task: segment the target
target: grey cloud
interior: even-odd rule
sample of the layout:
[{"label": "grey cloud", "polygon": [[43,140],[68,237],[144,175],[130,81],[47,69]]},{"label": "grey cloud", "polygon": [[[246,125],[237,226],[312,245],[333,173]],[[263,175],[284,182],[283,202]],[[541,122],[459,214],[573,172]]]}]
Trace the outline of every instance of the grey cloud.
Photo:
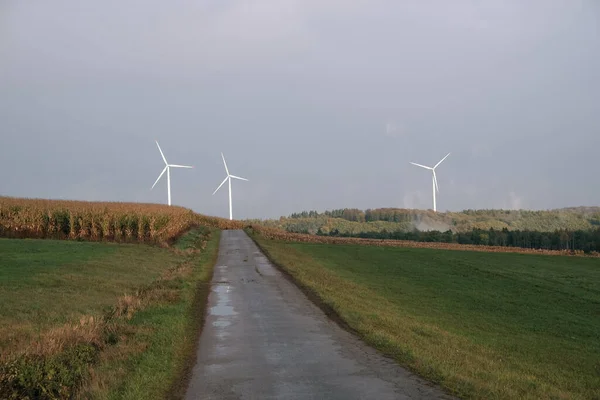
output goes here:
[{"label": "grey cloud", "polygon": [[174,171],[172,184],[173,202],[209,214],[228,215],[226,192],[210,195],[223,178],[220,151],[226,152],[228,165],[251,182],[234,182],[234,217],[275,217],[304,209],[391,207],[395,206],[430,207],[431,181],[407,162],[434,163],[450,151],[453,155],[439,168],[439,209],[453,209],[525,206],[537,209],[600,203],[600,193],[593,167],[600,141],[600,39],[597,16],[600,6],[592,0],[575,3],[567,0],[482,2],[472,1],[276,1],[263,2],[179,0],[167,3],[155,1],[80,3],[56,1],[50,3],[4,2],[0,6],[0,156],[0,194],[20,196],[166,202],[166,186],[149,189],[163,165],[153,140],[158,139],[170,160],[196,165],[194,172]]}]

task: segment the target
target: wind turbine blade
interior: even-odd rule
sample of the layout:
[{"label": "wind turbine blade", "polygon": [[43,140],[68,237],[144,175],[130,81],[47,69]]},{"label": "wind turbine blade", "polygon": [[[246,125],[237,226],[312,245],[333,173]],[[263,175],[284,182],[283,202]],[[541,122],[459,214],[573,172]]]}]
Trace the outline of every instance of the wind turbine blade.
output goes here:
[{"label": "wind turbine blade", "polygon": [[410,164],[420,167],[431,170],[433,169],[430,167],[429,167],[419,164],[411,162],[410,163]]},{"label": "wind turbine blade", "polygon": [[437,192],[439,192],[439,189],[437,180],[435,170],[431,170],[433,171],[433,178],[436,188]]},{"label": "wind turbine blade", "polygon": [[229,173],[225,159],[223,153],[221,153],[224,164],[226,171],[227,175],[229,175]]},{"label": "wind turbine blade", "polygon": [[238,179],[241,180],[248,181],[248,179],[239,177],[232,175],[229,176],[232,178]]},{"label": "wind turbine blade", "polygon": [[184,168],[194,168],[193,166],[189,166],[179,165],[172,164],[168,166],[171,166],[169,167]]},{"label": "wind turbine blade", "polygon": [[228,175],[219,186],[213,193],[213,195],[220,189],[227,180],[229,177],[229,175]]},{"label": "wind turbine blade", "polygon": [[156,142],[156,143],[160,152],[161,155],[166,165],[167,164],[168,166],[168,163],[159,145],[157,141]]},{"label": "wind turbine blade", "polygon": [[433,167],[434,169],[442,163],[450,154],[449,152],[445,157],[441,160]]},{"label": "wind turbine blade", "polygon": [[157,179],[154,184],[153,183],[151,190],[155,186],[166,171],[168,167],[167,165],[162,171],[158,178]]}]

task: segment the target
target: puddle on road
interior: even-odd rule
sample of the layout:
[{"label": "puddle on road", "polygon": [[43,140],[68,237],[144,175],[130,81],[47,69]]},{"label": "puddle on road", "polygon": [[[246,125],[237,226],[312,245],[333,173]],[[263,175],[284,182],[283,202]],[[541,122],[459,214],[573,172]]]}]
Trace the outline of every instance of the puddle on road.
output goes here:
[{"label": "puddle on road", "polygon": [[227,326],[231,325],[231,322],[222,320],[219,320],[212,323],[212,325],[216,327],[223,328],[227,327]]},{"label": "puddle on road", "polygon": [[237,313],[231,305],[230,307],[230,298],[231,286],[227,285],[215,285],[212,290],[217,293],[217,305],[210,307],[210,314],[219,317],[236,315]]},{"label": "puddle on road", "polygon": [[234,311],[233,312],[233,307],[229,306],[222,305],[219,305],[211,307],[211,314],[217,316],[228,316],[235,315],[238,313]]},{"label": "puddle on road", "polygon": [[218,293],[218,302],[225,301],[229,301],[229,294],[228,294],[231,290],[231,286],[229,285],[218,285],[212,289],[216,292]]}]

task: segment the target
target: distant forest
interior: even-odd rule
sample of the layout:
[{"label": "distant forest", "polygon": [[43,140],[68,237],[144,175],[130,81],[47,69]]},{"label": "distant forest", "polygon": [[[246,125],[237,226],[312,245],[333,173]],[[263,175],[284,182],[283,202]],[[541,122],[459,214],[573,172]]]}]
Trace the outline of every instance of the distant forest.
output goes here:
[{"label": "distant forest", "polygon": [[361,210],[354,208],[337,209],[323,212],[305,211],[275,220],[258,221],[262,224],[286,230],[292,232],[331,236],[442,242],[561,250],[600,251],[600,207],[576,207],[551,210],[532,211],[528,210],[467,210],[459,212],[436,213],[430,210],[387,208]]},{"label": "distant forest", "polygon": [[500,222],[514,221],[516,219],[547,219],[550,224],[557,220],[574,219],[587,219],[591,225],[600,226],[600,207],[579,207],[577,208],[566,208],[554,210],[531,211],[527,210],[467,210],[457,213],[433,213],[429,211],[408,209],[384,208],[363,210],[352,208],[336,209],[320,213],[316,211],[306,211],[291,214],[289,218],[293,219],[326,217],[333,218],[338,218],[354,222],[371,222],[376,221],[397,222],[412,221],[416,215],[432,214],[442,221],[463,217],[463,219],[476,220],[496,220]]},{"label": "distant forest", "polygon": [[513,247],[553,250],[577,250],[585,252],[600,252],[600,228],[585,231],[581,230],[574,231],[560,230],[553,232],[525,231],[510,231],[505,228],[499,232],[493,229],[487,230],[474,230],[470,232],[454,233],[449,230],[444,232],[436,231],[419,231],[403,232],[399,231],[391,232],[384,231],[376,232],[362,232],[357,234],[341,233],[335,229],[326,234],[321,231],[317,231],[317,235],[341,237],[354,237],[376,239],[383,239],[406,240],[424,242],[436,242]]}]

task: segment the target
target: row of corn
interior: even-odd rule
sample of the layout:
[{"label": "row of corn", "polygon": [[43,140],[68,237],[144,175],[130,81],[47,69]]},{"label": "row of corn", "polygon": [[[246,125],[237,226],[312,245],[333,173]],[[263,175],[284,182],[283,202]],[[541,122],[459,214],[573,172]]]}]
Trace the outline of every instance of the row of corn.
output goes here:
[{"label": "row of corn", "polygon": [[100,241],[168,243],[191,227],[198,224],[200,216],[187,209],[180,207],[171,207],[152,204],[61,201],[0,197],[0,237],[21,238],[47,238]]}]

